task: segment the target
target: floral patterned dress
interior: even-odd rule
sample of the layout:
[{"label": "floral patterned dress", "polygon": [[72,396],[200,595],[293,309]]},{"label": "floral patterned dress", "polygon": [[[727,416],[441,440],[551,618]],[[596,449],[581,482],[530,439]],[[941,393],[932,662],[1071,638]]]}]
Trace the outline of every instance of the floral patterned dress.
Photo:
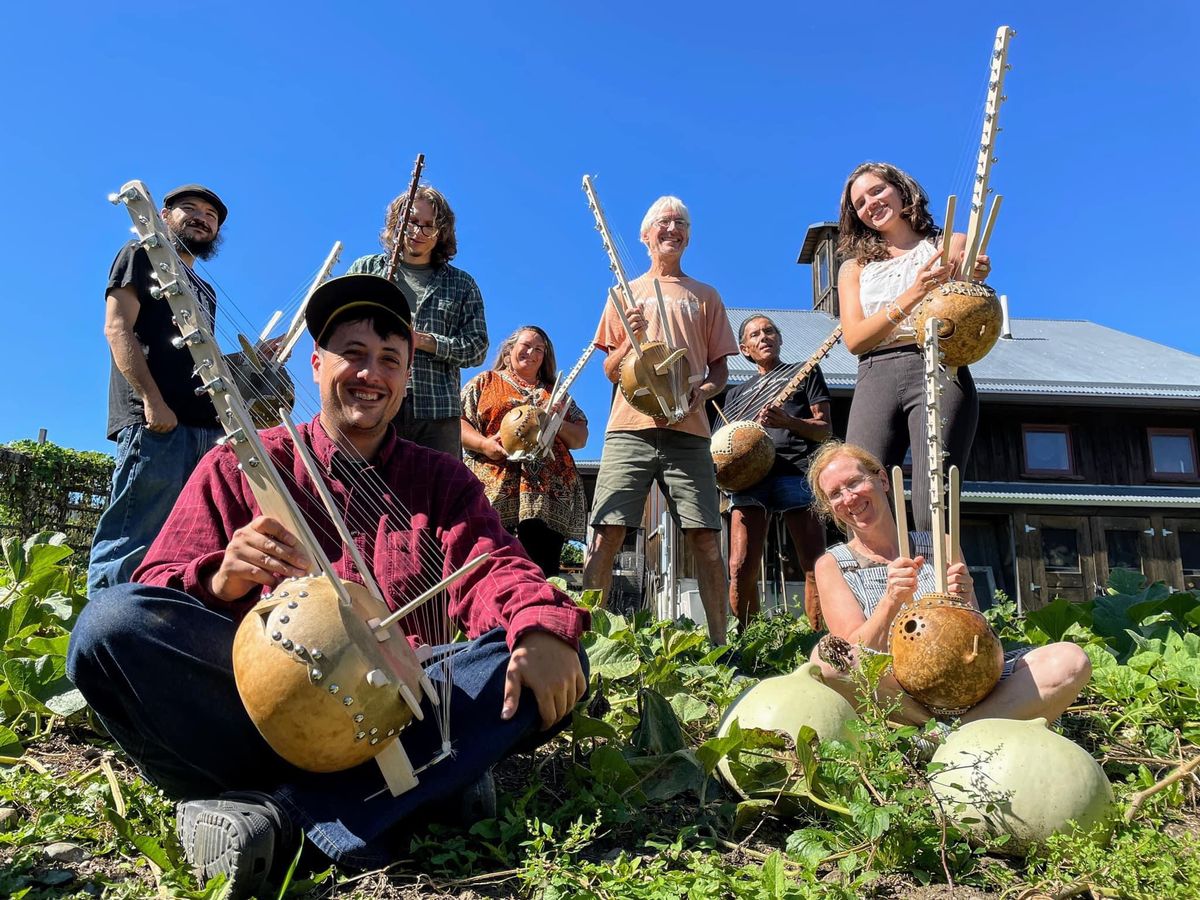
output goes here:
[{"label": "floral patterned dress", "polygon": [[[511,530],[520,522],[538,518],[549,528],[569,539],[583,540],[586,526],[586,496],[572,456],[561,440],[555,439],[551,456],[545,459],[520,463],[491,459],[464,449],[464,461],[484,485],[485,492],[505,527]],[[462,390],[463,418],[485,437],[498,435],[503,417],[516,406],[528,403],[545,404],[549,393],[546,386],[526,387],[507,371],[484,371],[469,381]],[[586,425],[586,417],[572,399],[564,420]]]}]

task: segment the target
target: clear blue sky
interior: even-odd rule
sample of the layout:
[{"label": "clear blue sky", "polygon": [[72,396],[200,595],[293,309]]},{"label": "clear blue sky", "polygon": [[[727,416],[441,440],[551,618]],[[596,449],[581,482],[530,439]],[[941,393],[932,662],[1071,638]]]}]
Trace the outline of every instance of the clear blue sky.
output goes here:
[{"label": "clear blue sky", "polygon": [[[384,205],[405,186],[415,153],[427,154],[427,179],[446,192],[459,217],[459,263],[482,287],[493,346],[521,322],[547,328],[566,370],[592,336],[610,276],[578,183],[592,172],[612,224],[629,249],[635,273],[645,259],[636,230],[646,206],[662,193],[678,194],[689,204],[695,224],[685,270],[718,286],[728,306],[804,307],[810,303],[809,270],[794,263],[807,224],[834,217],[844,175],[863,159],[887,159],[912,171],[930,192],[939,220],[947,192],[964,194],[979,130],[989,50],[998,24],[1016,27],[993,185],[1006,199],[991,247],[994,286],[1008,294],[1015,316],[1083,318],[1200,354],[1200,316],[1196,314],[1197,118],[1195,3],[990,4],[638,3],[237,3],[109,4],[76,2],[15,5],[7,11],[0,63],[8,124],[0,144],[7,212],[0,220],[7,374],[0,404],[0,441],[35,436],[40,426],[64,446],[105,450],[108,351],[102,334],[103,286],[110,261],[128,234],[128,217],[104,198],[127,179],[145,180],[157,197],[177,183],[201,180],[230,205],[225,247],[208,266],[231,321],[233,306],[260,325],[301,288],[337,238],[347,245],[339,272],[356,256],[374,251]],[[594,426],[584,457],[598,457],[610,388],[594,360],[574,391]],[[294,370],[304,379],[306,344]]]}]

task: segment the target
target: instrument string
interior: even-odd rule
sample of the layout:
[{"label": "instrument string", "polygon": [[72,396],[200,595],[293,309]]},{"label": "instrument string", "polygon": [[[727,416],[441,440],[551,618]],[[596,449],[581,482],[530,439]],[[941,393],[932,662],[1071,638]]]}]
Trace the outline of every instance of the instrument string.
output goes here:
[{"label": "instrument string", "polygon": [[[311,382],[300,381],[300,386],[294,386],[296,407],[302,415],[306,415],[311,419],[320,412],[320,398]],[[363,498],[369,512],[380,518],[396,511],[368,494]],[[279,398],[252,385],[247,385],[251,400],[262,400],[272,411],[278,404]],[[224,296],[226,302],[221,304],[222,311],[228,308],[244,322],[249,322],[240,307],[214,279],[213,284]],[[358,468],[368,471],[373,469],[350,443],[341,448]],[[227,324],[214,328],[214,333],[225,342],[231,338],[231,329]],[[398,506],[406,525],[410,525],[411,517],[409,511],[397,500],[393,506]],[[440,547],[426,534],[427,549],[435,550],[440,557]],[[255,348],[259,359],[265,366],[271,359],[259,349]],[[379,497],[389,494],[381,479],[378,479]],[[422,587],[427,588],[438,582],[439,578],[433,578]],[[307,292],[308,286],[304,285],[299,290],[301,300]],[[300,488],[289,472],[284,475]],[[235,341],[238,331],[232,329],[232,336]],[[326,530],[324,536],[331,537],[332,533]],[[206,281],[210,274],[205,270]]]},{"label": "instrument string", "polygon": [[[368,513],[381,518],[388,513],[399,514],[401,528],[411,531],[412,514],[387,488],[378,472],[347,441],[342,452],[375,483],[365,487],[374,488],[358,492]],[[446,644],[450,642],[452,632],[445,604],[449,601],[444,592],[405,617],[418,623],[422,634],[428,635],[433,644]],[[449,696],[452,682],[452,657],[443,660],[444,679],[439,690],[441,702],[438,713],[443,736],[448,739]],[[430,534],[420,533],[417,537],[419,559],[440,560],[443,555],[441,547]],[[239,306],[214,278],[211,282],[224,301],[218,305],[231,321],[247,320]],[[308,524],[326,540],[338,546],[342,545],[341,537],[332,523],[326,524],[321,516],[318,521]],[[415,596],[423,593],[441,580],[441,576],[430,576],[422,564],[421,573],[412,579],[416,587]],[[276,467],[283,479],[303,497],[311,494],[287,467]],[[279,403],[277,398],[253,386],[249,385],[250,400],[264,400],[270,409]],[[311,405],[313,389],[308,387],[297,392],[298,405]],[[213,330],[214,337],[228,338],[229,324]],[[391,502],[386,504],[380,499],[385,497]],[[329,435],[336,441],[341,435]],[[320,409],[318,397],[315,408]]]},{"label": "instrument string", "polygon": [[807,363],[803,362],[781,363],[765,374],[746,392],[737,398],[737,402],[731,404],[727,402],[724,411],[727,417],[732,421],[751,419],[773,402],[776,396],[791,379]]}]

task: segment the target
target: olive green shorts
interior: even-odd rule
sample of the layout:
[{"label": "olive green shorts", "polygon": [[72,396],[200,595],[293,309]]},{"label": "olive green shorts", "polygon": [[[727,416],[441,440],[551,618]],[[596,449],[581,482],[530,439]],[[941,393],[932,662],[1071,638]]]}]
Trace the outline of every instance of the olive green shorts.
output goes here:
[{"label": "olive green shorts", "polygon": [[591,524],[641,527],[645,505],[653,481],[661,487],[673,519],[683,529],[721,529],[719,503],[709,439],[663,428],[610,432],[606,434],[594,497]]}]

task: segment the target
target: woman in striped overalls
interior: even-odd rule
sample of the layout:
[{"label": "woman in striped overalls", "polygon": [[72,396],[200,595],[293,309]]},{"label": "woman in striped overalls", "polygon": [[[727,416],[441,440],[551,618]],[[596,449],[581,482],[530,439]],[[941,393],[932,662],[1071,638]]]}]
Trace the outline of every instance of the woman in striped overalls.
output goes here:
[{"label": "woman in striped overalls", "polygon": [[[825,641],[814,655],[829,684],[853,700],[856,688],[848,673],[862,654],[886,652],[890,625],[904,603],[917,596],[936,591],[930,533],[914,532],[909,536],[914,557],[900,557],[895,519],[888,498],[889,482],[881,462],[859,446],[832,441],[823,445],[811,462],[808,475],[818,513],[832,517],[849,539],[831,548],[817,562],[815,570],[821,609],[830,634],[845,643]],[[1007,652],[1001,680],[991,694],[960,717],[964,721],[985,718],[1056,719],[1076,698],[1090,676],[1090,662],[1082,649],[1073,643],[1063,642]],[[900,701],[898,717],[905,722],[924,724],[934,715],[902,690],[889,672],[879,684],[880,702]],[[951,563],[947,569],[948,591],[977,606],[972,580],[964,563]]]}]

